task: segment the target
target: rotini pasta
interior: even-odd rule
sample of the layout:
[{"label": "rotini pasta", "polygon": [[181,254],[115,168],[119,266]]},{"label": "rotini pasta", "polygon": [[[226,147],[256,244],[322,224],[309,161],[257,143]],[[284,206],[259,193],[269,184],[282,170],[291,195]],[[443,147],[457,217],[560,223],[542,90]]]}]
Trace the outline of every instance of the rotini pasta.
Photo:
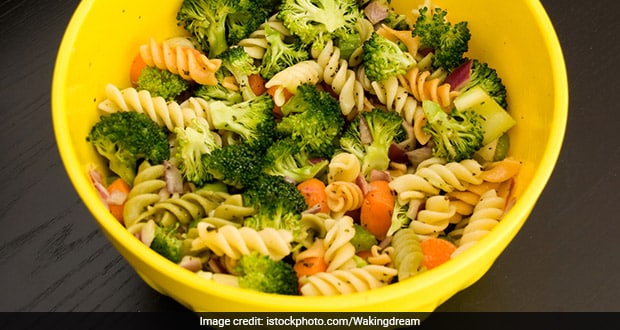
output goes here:
[{"label": "rotini pasta", "polygon": [[[107,207],[123,205],[123,220],[114,209],[112,213],[138,239],[148,246],[163,233],[180,248],[170,260],[210,281],[235,286],[244,286],[237,267],[242,256],[267,256],[290,271],[290,285],[297,279],[299,294],[309,296],[344,294],[369,290],[410,278],[433,268],[429,262],[434,257],[427,244],[446,238],[456,246],[452,259],[470,248],[496,226],[515,200],[515,186],[521,163],[509,157],[493,163],[494,149],[485,148],[487,155],[475,154],[457,163],[433,156],[441,145],[429,133],[422,101],[433,101],[449,114],[459,96],[445,80],[451,72],[436,68],[433,51],[421,50],[421,38],[414,33],[411,17],[397,30],[382,24],[380,20],[359,19],[355,27],[362,44],[352,44],[334,34],[323,43],[297,43],[301,37],[286,27],[278,14],[274,14],[245,38],[230,47],[242,48],[249,54],[258,74],[252,77],[252,90],[264,87],[273,101],[268,134],[255,134],[259,140],[251,143],[253,159],[239,162],[234,171],[248,165],[242,179],[228,179],[224,165],[246,157],[235,153],[234,161],[217,159],[220,150],[197,148],[198,144],[180,139],[180,130],[200,122],[211,131],[217,149],[231,147],[248,142],[248,135],[215,128],[211,116],[215,107],[245,106],[241,92],[245,85],[227,70],[221,71],[222,59],[210,59],[195,48],[189,38],[180,36],[160,42],[152,38],[138,50],[147,65],[172,72],[191,82],[178,100],[170,101],[135,87],[123,88],[110,83],[105,88],[105,98],[96,104],[104,116],[117,112],[131,111],[145,114],[168,135],[170,158],[160,164],[141,163],[128,193],[112,196],[104,182],[110,182],[91,167],[91,180]],[[329,154],[307,148],[310,164],[327,161],[327,169],[316,174],[312,179],[320,183],[306,190],[301,182],[291,182],[291,186],[255,184],[253,180],[268,173],[262,168],[265,152],[275,141],[290,137],[280,131],[281,109],[302,83],[312,84],[327,97],[337,98],[344,122],[334,139]],[[361,151],[379,147],[387,139],[374,133],[377,122],[353,122],[359,115],[375,109],[400,115],[404,135],[399,134],[382,158],[381,169],[365,175],[362,158],[356,151],[344,152],[345,140],[338,140],[350,129],[358,129]],[[372,66],[370,55],[365,57],[363,43],[376,33],[398,44],[398,49],[412,56],[414,64],[407,72],[372,82],[364,71]],[[281,70],[270,66],[266,58],[278,40],[299,48],[305,60]],[[189,182],[183,157],[190,154],[202,158],[209,180],[202,188],[195,182]],[[258,199],[288,198],[291,208],[270,208],[270,202]],[[387,183],[386,199],[372,193],[378,179]],[[252,224],[266,214],[274,216],[258,226]],[[387,229],[387,235],[371,229],[379,224]],[[305,108],[291,101],[291,107]],[[233,122],[246,122],[235,116]],[[132,77],[138,68],[132,65]],[[413,10],[413,20],[420,13]],[[199,86],[217,84],[216,88]]]},{"label": "rotini pasta", "polygon": [[140,90],[130,87],[121,90],[116,86],[112,84],[107,84],[105,90],[107,98],[98,104],[98,108],[103,111],[109,113],[124,111],[133,111],[146,114],[152,120],[159,125],[167,127],[171,132],[177,127],[183,128],[187,126],[193,118],[206,118],[206,113],[201,106],[201,102],[196,99],[187,102],[187,107],[182,107],[177,103],[173,101],[167,102],[163,97],[150,95],[152,94],[146,90]]},{"label": "rotini pasta", "polygon": [[364,197],[361,189],[356,183],[345,181],[335,181],[326,185],[325,191],[327,195],[327,205],[334,217],[338,218],[348,211],[356,210],[362,206],[363,199]]},{"label": "rotini pasta", "polygon": [[237,45],[243,47],[246,52],[252,57],[256,59],[262,59],[268,46],[268,43],[266,39],[266,34],[265,30],[267,26],[272,29],[277,31],[282,37],[286,37],[290,36],[290,32],[284,25],[281,20],[278,19],[274,16],[272,16],[255,31],[251,33],[248,37],[239,41]]},{"label": "rotini pasta", "polygon": [[430,196],[426,201],[424,209],[419,211],[416,218],[411,221],[410,226],[421,239],[425,239],[429,237],[436,237],[446,229],[450,223],[450,221],[456,212],[456,207],[452,205],[448,197],[442,195]]},{"label": "rotini pasta", "polygon": [[327,296],[341,294],[347,294],[365,291],[381,287],[389,283],[397,272],[395,269],[383,266],[373,265],[368,265],[361,268],[352,268],[344,270],[338,270],[331,272],[323,272],[308,276],[300,280],[301,285],[300,292],[303,296]]},{"label": "rotini pasta", "polygon": [[143,162],[138,168],[136,176],[132,187],[127,197],[123,211],[124,225],[133,233],[133,228],[140,220],[144,218],[142,215],[146,212],[148,208],[161,200],[160,191],[165,188],[166,184],[163,178],[165,169],[164,165],[159,164],[152,166],[147,162]]},{"label": "rotini pasta", "polygon": [[492,189],[481,195],[479,201],[476,205],[472,214],[462,232],[460,240],[457,243],[457,248],[452,255],[453,258],[459,255],[468,249],[491,231],[499,222],[504,213],[505,199],[498,196],[496,191]]},{"label": "rotini pasta", "polygon": [[350,153],[342,152],[333,156],[328,165],[328,183],[339,181],[354,182],[357,178],[361,171],[361,164],[359,158]]},{"label": "rotini pasta", "polygon": [[170,226],[178,222],[183,225],[188,225],[190,221],[197,220],[205,217],[213,210],[225,200],[227,194],[223,193],[218,193],[206,190],[196,190],[198,191],[185,193],[181,195],[174,195],[170,197],[159,201],[153,204],[144,212],[140,216],[140,218],[153,218],[159,223],[165,226]]},{"label": "rotini pasta", "polygon": [[370,255],[366,259],[369,264],[385,266],[389,267],[393,267],[393,261],[394,249],[393,245],[382,249],[382,248],[377,245],[373,245],[370,251]]},{"label": "rotini pasta", "polygon": [[237,228],[233,226],[228,225],[217,228],[207,223],[201,222],[198,225],[199,237],[192,241],[192,251],[200,251],[206,248],[210,250],[215,254],[219,256],[225,255],[230,258],[234,259],[238,259],[243,255],[247,255],[254,251],[256,251],[262,255],[266,255],[275,260],[280,260],[291,253],[291,247],[292,235],[289,231],[270,228],[265,228],[259,231],[248,227]]},{"label": "rotini pasta", "polygon": [[441,83],[441,79],[437,77],[433,78],[431,77],[432,73],[428,71],[422,71],[419,67],[415,67],[408,70],[404,76],[399,77],[401,85],[408,90],[408,92],[412,94],[416,100],[421,101],[429,100],[438,103],[443,107],[447,107],[451,104],[453,100],[459,93],[451,91],[451,86],[446,83]]},{"label": "rotini pasta", "polygon": [[324,239],[325,253],[324,258],[328,265],[327,270],[328,273],[337,269],[347,268],[350,263],[349,263],[355,254],[355,248],[350,241],[355,236],[355,231],[352,217],[345,216],[339,219],[330,221],[327,225],[327,232]]},{"label": "rotini pasta", "polygon": [[386,80],[381,82],[371,81],[371,87],[379,102],[385,106],[387,110],[399,113],[406,122],[410,124],[414,123],[415,113],[418,103],[409,93],[407,89],[403,88],[396,77],[391,77]]},{"label": "rotini pasta", "polygon": [[301,216],[301,223],[302,233],[300,236],[299,241],[307,248],[314,244],[315,240],[325,237],[327,230],[325,226],[325,222],[330,219],[331,219],[329,215],[325,213],[317,213],[303,212]]},{"label": "rotini pasta", "polygon": [[273,95],[274,103],[278,106],[283,105],[285,100],[284,92],[285,88],[290,93],[295,94],[298,86],[304,83],[316,84],[323,79],[323,69],[315,60],[305,60],[307,61],[302,61],[279,72],[273,76],[270,80],[266,82],[265,87],[269,89],[275,86],[276,90]]},{"label": "rotini pasta", "polygon": [[424,257],[423,256],[420,244],[420,240],[414,230],[410,228],[404,228],[397,231],[392,238],[391,244],[394,250],[393,257],[393,262],[394,266],[398,271],[398,276],[399,282],[415,275],[420,272],[424,271],[423,262]]},{"label": "rotini pasta", "polygon": [[337,95],[342,113],[349,118],[353,117],[356,113],[364,109],[364,90],[362,85],[356,78],[356,73],[349,66],[347,60],[341,58],[340,49],[333,44],[333,41],[329,40],[320,52],[313,52],[312,55],[320,66],[322,70],[323,81],[330,86]]},{"label": "rotini pasta", "polygon": [[391,28],[384,24],[382,24],[377,31],[377,33],[393,41],[399,40],[407,49],[409,53],[414,57],[418,56],[418,51],[421,42],[419,36],[413,36],[412,30],[395,30]]},{"label": "rotini pasta", "polygon": [[175,45],[171,46],[166,42],[159,43],[152,37],[149,43],[140,46],[139,52],[145,63],[150,66],[154,66],[160,69],[169,71],[182,77],[187,80],[191,80],[203,85],[214,85],[218,83],[214,73],[221,67],[221,60],[208,58],[197,50],[193,48]]},{"label": "rotini pasta", "polygon": [[[442,190],[448,192],[455,190],[465,190],[467,184],[479,184],[483,182],[480,176],[482,172],[482,166],[476,161],[472,159],[467,159],[460,162],[451,162],[447,164],[436,163],[426,166],[430,162],[423,163],[418,168],[415,173],[403,175],[395,178],[389,184],[392,190],[396,191],[400,204],[406,204],[413,199],[422,199],[428,196],[437,195]],[[437,161],[436,159],[431,161]]]}]

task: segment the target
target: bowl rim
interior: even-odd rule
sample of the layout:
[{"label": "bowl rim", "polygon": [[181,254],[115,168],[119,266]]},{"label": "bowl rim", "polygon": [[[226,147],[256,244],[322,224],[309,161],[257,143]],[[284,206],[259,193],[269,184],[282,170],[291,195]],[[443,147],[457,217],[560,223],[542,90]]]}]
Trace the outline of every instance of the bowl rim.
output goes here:
[{"label": "bowl rim", "polygon": [[[553,110],[553,123],[541,163],[537,166],[530,183],[510,211],[496,228],[507,227],[501,230],[494,230],[474,246],[463,253],[463,258],[456,258],[445,264],[408,280],[365,292],[329,297],[283,296],[258,292],[232,287],[224,287],[216,283],[198,279],[195,274],[167,260],[134,238],[132,234],[113,217],[95,195],[83,167],[79,162],[70,137],[68,123],[65,119],[66,101],[63,97],[67,79],[68,63],[62,59],[70,56],[73,50],[72,42],[77,36],[83,20],[88,14],[95,0],[83,0],[78,6],[67,27],[59,48],[53,74],[52,89],[52,118],[57,147],[68,176],[78,194],[106,235],[110,235],[116,239],[107,238],[114,244],[118,244],[131,254],[135,254],[140,261],[159,271],[165,277],[174,279],[188,286],[191,290],[228,299],[232,303],[245,304],[249,301],[260,302],[258,307],[264,309],[276,309],[285,306],[301,306],[301,310],[342,310],[344,302],[349,309],[363,309],[370,303],[377,305],[400,296],[418,293],[433,283],[441,282],[468,267],[472,266],[473,261],[495,249],[495,257],[474,281],[456,278],[428,307],[434,309],[457,292],[467,287],[481,277],[510,242],[506,238],[513,238],[526,220],[552,174],[563,144],[568,114],[568,81],[565,62],[560,43],[552,23],[543,6],[538,0],[524,0],[540,26],[552,64],[553,97],[555,106]],[[161,293],[174,296],[170,291]]]}]

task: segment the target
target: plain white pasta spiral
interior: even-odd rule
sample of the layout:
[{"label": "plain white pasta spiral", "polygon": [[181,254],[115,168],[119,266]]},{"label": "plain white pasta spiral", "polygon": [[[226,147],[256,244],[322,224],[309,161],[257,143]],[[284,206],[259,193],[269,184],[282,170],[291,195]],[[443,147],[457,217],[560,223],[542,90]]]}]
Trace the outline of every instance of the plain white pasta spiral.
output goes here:
[{"label": "plain white pasta spiral", "polygon": [[376,265],[380,265],[384,266],[393,267],[394,246],[389,246],[382,249],[379,245],[373,245],[370,250],[370,255],[366,259],[369,264]]},{"label": "plain white pasta spiral", "polygon": [[273,87],[277,87],[273,96],[275,105],[282,106],[285,101],[284,89],[293,94],[297,93],[297,87],[304,83],[316,84],[323,79],[323,69],[315,60],[304,60],[284,69],[276,74],[266,82],[265,87],[268,89]]},{"label": "plain white pasta spiral", "polygon": [[379,102],[384,105],[387,110],[396,112],[400,114],[404,121],[412,125],[414,122],[414,116],[418,103],[400,83],[396,77],[391,77],[383,81],[379,82],[375,81],[371,82],[371,87]]},{"label": "plain white pasta spiral", "polygon": [[465,190],[467,184],[479,184],[483,181],[481,177],[482,167],[478,162],[472,159],[467,159],[460,162],[451,162],[447,164],[442,164],[443,161],[432,159],[431,162],[421,164],[414,173],[402,175],[393,179],[389,184],[390,188],[396,192],[398,200],[402,204],[407,204],[412,200],[421,199],[430,196],[439,194],[442,190],[448,192],[455,190]]},{"label": "plain white pasta spiral", "polygon": [[352,217],[345,216],[339,219],[334,219],[326,223],[327,231],[324,240],[325,253],[324,258],[328,265],[326,271],[329,272],[339,269],[348,267],[355,253],[355,248],[350,241],[355,236],[355,230]]},{"label": "plain white pasta spiral", "polygon": [[252,228],[246,227],[237,228],[231,225],[227,225],[217,228],[205,222],[200,222],[197,226],[199,236],[192,241],[191,251],[201,251],[205,249],[209,249],[217,256],[226,256],[233,259],[239,259],[242,255],[246,255],[256,251],[262,255],[266,255],[275,260],[280,260],[291,253],[291,247],[292,235],[289,231],[270,228],[265,228],[259,231]]},{"label": "plain white pasta spiral", "polygon": [[312,55],[323,70],[323,81],[330,86],[337,95],[342,113],[346,116],[362,111],[364,108],[364,89],[362,85],[356,78],[356,72],[349,68],[349,63],[344,59],[340,59],[340,49],[334,45],[332,40],[329,40],[320,52],[313,51]]},{"label": "plain white pasta spiral", "polygon": [[[436,158],[433,158],[420,164],[414,174],[421,176],[435,186],[446,192],[450,192],[456,189],[462,191],[466,189],[466,184],[481,184],[483,180],[481,175],[483,171],[482,165],[473,159],[466,159],[459,162],[450,162],[446,164]],[[426,166],[427,163],[431,165]],[[436,161],[433,163],[429,162]]]},{"label": "plain white pasta spiral", "polygon": [[361,268],[351,268],[344,270],[338,270],[331,272],[321,272],[305,277],[300,280],[301,285],[300,292],[303,296],[326,296],[348,294],[370,290],[378,288],[387,285],[397,273],[396,269],[388,267],[376,265],[368,265]]},{"label": "plain white pasta spiral", "polygon": [[[132,87],[129,87],[121,90],[116,86],[112,84],[106,84],[105,91],[107,98],[98,104],[98,108],[104,112],[111,113],[125,111],[132,111],[145,114],[156,123],[161,126],[165,126],[172,131],[177,127],[184,128],[189,124],[192,119],[197,117],[202,118],[206,118],[205,110],[199,107],[205,104],[200,103],[188,102],[186,108],[173,101],[168,102],[162,97],[158,96],[154,96],[146,90],[138,90]],[[196,104],[201,105],[195,107]]]},{"label": "plain white pasta spiral", "polygon": [[480,200],[476,205],[473,212],[464,228],[460,239],[457,243],[457,248],[452,255],[453,258],[459,255],[472,246],[485,236],[498,224],[504,213],[505,198],[498,196],[495,190],[493,188],[481,195]]},{"label": "plain white pasta spiral", "polygon": [[341,152],[333,156],[329,163],[328,168],[328,183],[339,181],[354,182],[358,177],[360,173],[361,169],[361,164],[359,158],[354,155],[350,153],[345,152]]},{"label": "plain white pasta spiral", "polygon": [[256,30],[247,37],[239,41],[237,45],[243,47],[246,52],[252,57],[256,59],[262,59],[269,45],[266,39],[266,32],[265,30],[267,26],[276,31],[283,37],[290,36],[290,32],[284,25],[281,20],[277,19],[275,15],[271,17]]},{"label": "plain white pasta spiral", "polygon": [[425,239],[431,237],[436,237],[446,229],[450,223],[450,219],[456,214],[456,207],[451,204],[448,197],[441,195],[429,197],[426,201],[424,209],[418,212],[416,218],[411,221],[410,226],[421,239]]}]

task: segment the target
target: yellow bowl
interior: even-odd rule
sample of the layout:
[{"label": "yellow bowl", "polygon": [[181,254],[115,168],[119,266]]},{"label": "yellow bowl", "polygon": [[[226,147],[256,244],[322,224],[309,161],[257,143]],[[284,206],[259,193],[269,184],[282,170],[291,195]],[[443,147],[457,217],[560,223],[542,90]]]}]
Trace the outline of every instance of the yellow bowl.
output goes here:
[{"label": "yellow bowl", "polygon": [[[132,236],[107,210],[100,201],[89,180],[87,169],[90,163],[102,164],[85,137],[99,115],[95,105],[104,99],[104,86],[108,83],[129,87],[129,65],[139,46],[152,36],[160,40],[181,33],[174,18],[181,1],[161,1],[155,6],[148,0],[123,1],[119,0],[84,0],[79,5],[67,29],[58,54],[53,80],[52,103],[53,121],[58,147],[67,172],[75,188],[109,240],[146,282],[153,288],[195,311],[432,311],[457,292],[470,286],[484,274],[524,224],[551,175],[561,148],[566,126],[568,103],[567,79],[562,51],[553,27],[541,4],[535,0],[492,1],[433,0],[433,4],[448,10],[450,21],[468,21],[471,31],[470,56],[487,62],[497,69],[509,92],[510,112],[518,123],[511,133],[511,156],[524,162],[516,189],[517,202],[493,231],[472,248],[444,265],[405,281],[367,292],[334,297],[311,297],[270,295],[216,284],[205,280],[161,257]],[[393,6],[402,13],[407,13],[424,1],[392,0]]]}]

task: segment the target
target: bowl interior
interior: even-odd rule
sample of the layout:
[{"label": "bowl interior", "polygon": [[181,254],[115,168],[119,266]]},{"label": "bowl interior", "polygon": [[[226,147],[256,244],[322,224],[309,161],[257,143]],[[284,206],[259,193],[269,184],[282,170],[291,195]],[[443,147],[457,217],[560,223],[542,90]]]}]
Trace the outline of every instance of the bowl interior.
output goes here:
[{"label": "bowl interior", "polygon": [[[403,282],[373,291],[339,297],[319,298],[274,296],[210,283],[173,264],[149,249],[131,235],[111,216],[100,202],[88,176],[89,164],[103,165],[91,146],[84,139],[99,116],[95,106],[105,98],[104,86],[108,83],[129,87],[129,66],[139,46],[153,37],[159,40],[185,33],[176,24],[175,14],[181,1],[163,1],[154,6],[147,0],[122,1],[118,0],[99,1],[86,0],[81,2],[68,27],[59,51],[54,74],[52,97],[53,120],[58,147],[67,172],[75,188],[108,238],[145,281],[155,289],[198,311],[251,310],[275,311],[290,310],[336,311],[340,310],[431,311],[452,295],[472,284],[483,275],[521,227],[530,213],[554,168],[564,136],[568,103],[568,87],[563,56],[553,28],[541,4],[535,0],[495,1],[434,0],[433,4],[448,10],[448,18],[453,22],[467,20],[472,34],[469,55],[487,62],[497,70],[508,89],[509,111],[518,123],[510,133],[511,145],[510,155],[523,162],[516,189],[517,202],[494,230],[475,246],[459,257],[435,269]],[[393,0],[392,5],[402,13],[408,13],[424,1]]]}]

